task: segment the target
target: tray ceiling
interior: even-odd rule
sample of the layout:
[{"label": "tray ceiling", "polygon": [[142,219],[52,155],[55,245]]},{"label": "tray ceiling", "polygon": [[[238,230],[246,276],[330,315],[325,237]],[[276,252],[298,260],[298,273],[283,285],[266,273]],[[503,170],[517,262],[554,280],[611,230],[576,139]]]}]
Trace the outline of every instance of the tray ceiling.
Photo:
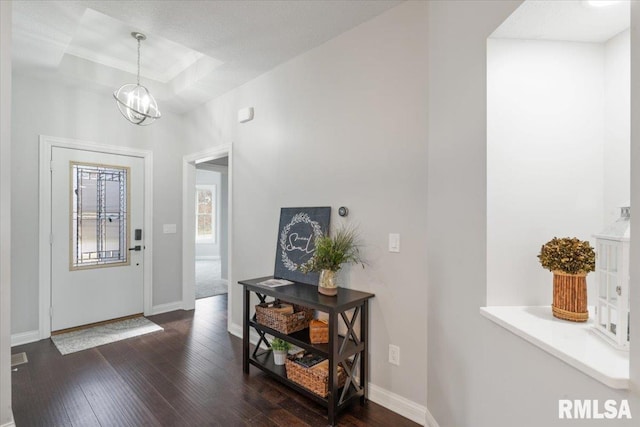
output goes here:
[{"label": "tray ceiling", "polygon": [[15,72],[109,94],[125,83],[135,82],[137,42],[129,35],[133,31],[143,32],[149,38],[141,43],[141,80],[152,92],[164,110],[184,112],[239,86],[282,63],[333,38],[397,5],[399,1],[170,1],[37,1],[13,0],[13,67]]}]

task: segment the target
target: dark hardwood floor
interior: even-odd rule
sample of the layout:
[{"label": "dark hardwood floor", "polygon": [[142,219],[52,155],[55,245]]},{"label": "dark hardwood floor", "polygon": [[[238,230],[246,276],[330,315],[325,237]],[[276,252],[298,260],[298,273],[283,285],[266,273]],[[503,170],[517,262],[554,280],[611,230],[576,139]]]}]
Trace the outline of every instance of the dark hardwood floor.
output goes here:
[{"label": "dark hardwood floor", "polygon": [[[49,339],[13,348],[11,353],[26,352],[30,361],[13,372],[13,411],[17,427],[42,426],[136,426],[326,426],[327,420],[324,408],[292,391],[253,367],[249,375],[243,375],[241,366],[242,352],[241,340],[227,333],[227,301],[226,294],[196,301],[196,311],[178,311],[149,317],[164,328],[164,332],[155,333],[63,356]],[[355,404],[339,417],[339,426],[415,426],[418,425],[372,402],[368,402],[364,407]]]}]

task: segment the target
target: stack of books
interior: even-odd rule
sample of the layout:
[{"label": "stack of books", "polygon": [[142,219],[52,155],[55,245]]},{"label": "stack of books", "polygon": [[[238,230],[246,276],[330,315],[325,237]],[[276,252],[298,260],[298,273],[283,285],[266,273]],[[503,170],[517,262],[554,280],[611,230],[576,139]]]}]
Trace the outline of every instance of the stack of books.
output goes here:
[{"label": "stack of books", "polygon": [[294,356],[293,361],[298,364],[308,369],[320,364],[328,359],[323,356],[311,353],[302,352]]}]

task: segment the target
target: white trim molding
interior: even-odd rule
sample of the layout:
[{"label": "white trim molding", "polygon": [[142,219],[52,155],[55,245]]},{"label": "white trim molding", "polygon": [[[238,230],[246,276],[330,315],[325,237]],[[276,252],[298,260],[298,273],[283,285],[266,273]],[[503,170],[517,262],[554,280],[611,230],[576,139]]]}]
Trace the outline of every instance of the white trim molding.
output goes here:
[{"label": "white trim molding", "polygon": [[161,304],[153,306],[151,310],[150,315],[155,315],[183,309],[183,305],[182,301],[176,301],[176,302]]},{"label": "white trim molding", "polygon": [[56,147],[144,158],[144,230],[148,230],[144,237],[145,248],[143,252],[144,260],[143,297],[143,308],[145,316],[152,313],[153,268],[153,214],[153,155],[151,151],[64,138],[40,135],[39,166],[39,330],[40,340],[51,336],[51,253],[50,238],[52,230],[51,219],[51,181],[50,164],[52,148]]},{"label": "white trim molding", "polygon": [[[231,323],[228,327],[228,332],[238,338],[242,339],[243,336],[242,331],[242,326],[235,323]],[[251,329],[250,332],[250,337],[249,339],[251,344],[256,345],[261,338],[255,330]],[[266,344],[262,343],[260,348],[267,349]]]},{"label": "white trim molding", "polygon": [[[228,326],[228,332],[236,337],[241,339],[243,338],[243,334],[242,325],[241,325],[234,323],[230,323]],[[250,339],[253,344],[254,344],[258,341],[253,342],[252,337]]]},{"label": "white trim molding", "polygon": [[20,333],[16,333],[11,335],[11,347],[13,347],[38,341],[41,339],[39,330],[29,331]]},{"label": "white trim molding", "polygon": [[369,382],[368,387],[368,399],[388,409],[413,421],[421,425],[426,425],[427,414],[428,412],[426,407],[403,397],[390,391]]},{"label": "white trim molding", "polygon": [[425,426],[428,427],[439,427],[439,425],[437,421],[433,416],[428,409],[429,408],[424,408],[426,409]]}]

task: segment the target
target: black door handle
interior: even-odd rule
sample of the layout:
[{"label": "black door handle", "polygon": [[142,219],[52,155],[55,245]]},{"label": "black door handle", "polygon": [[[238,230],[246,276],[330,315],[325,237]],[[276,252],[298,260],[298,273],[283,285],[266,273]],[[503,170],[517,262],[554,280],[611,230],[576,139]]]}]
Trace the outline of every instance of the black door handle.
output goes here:
[{"label": "black door handle", "polygon": [[128,249],[130,250],[128,251],[141,251],[141,246],[139,245],[136,246]]}]

